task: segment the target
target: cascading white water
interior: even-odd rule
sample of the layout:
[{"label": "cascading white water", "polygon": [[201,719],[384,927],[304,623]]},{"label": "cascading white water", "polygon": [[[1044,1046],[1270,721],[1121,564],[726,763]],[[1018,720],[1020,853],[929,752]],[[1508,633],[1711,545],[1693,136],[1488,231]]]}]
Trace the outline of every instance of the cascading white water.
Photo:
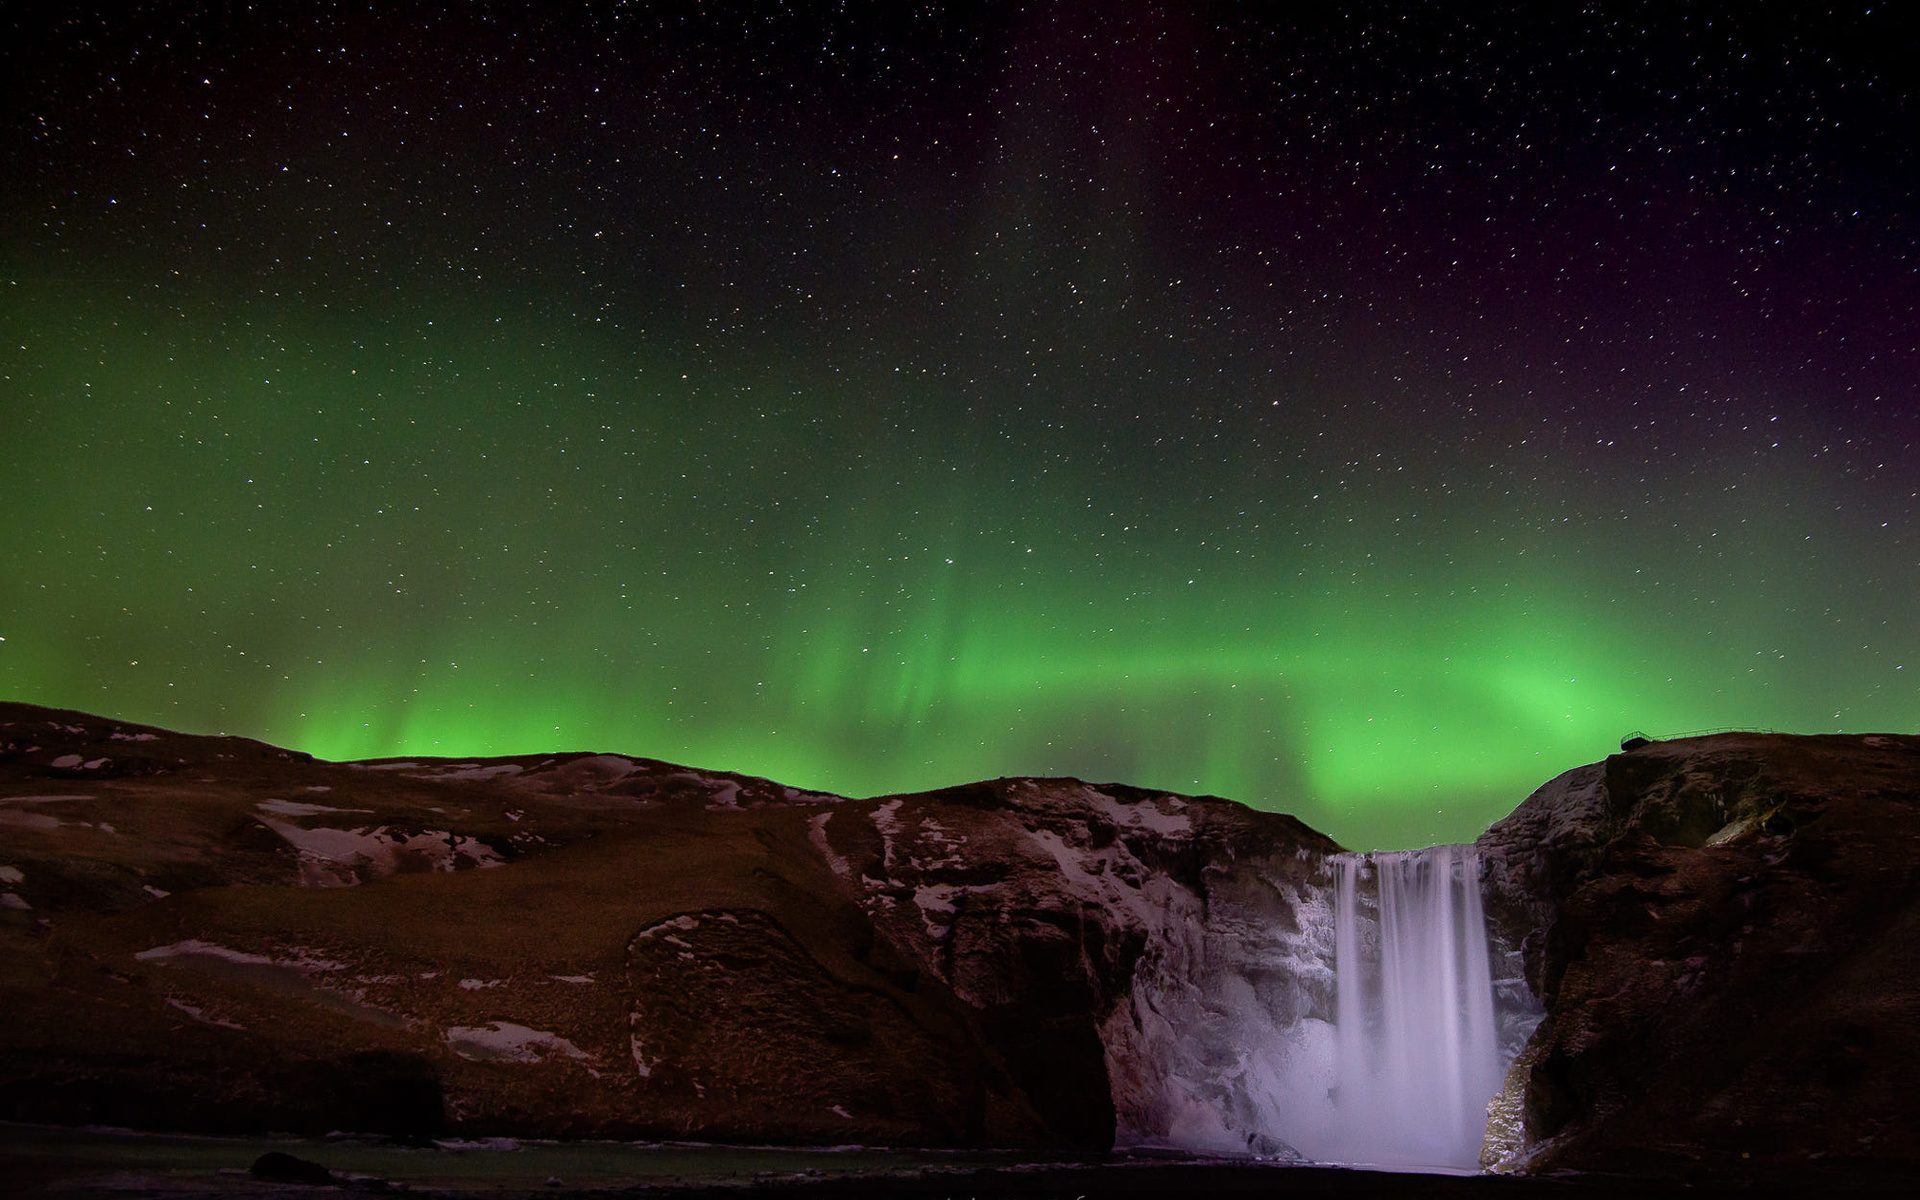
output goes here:
[{"label": "cascading white water", "polygon": [[1487,935],[1480,901],[1478,856],[1472,847],[1439,846],[1419,851],[1337,856],[1335,911],[1336,1001],[1333,1103],[1337,1118],[1331,1143],[1315,1156],[1356,1164],[1469,1170],[1477,1167],[1490,1099],[1500,1087],[1505,1066],[1496,1031]]},{"label": "cascading white water", "polygon": [[1480,907],[1480,856],[1473,846],[1443,846],[1421,851],[1297,858],[1293,872],[1270,865],[1218,879],[1208,902],[1167,880],[1154,883],[1159,904],[1143,913],[1157,931],[1139,965],[1131,996],[1103,1028],[1116,1107],[1118,1145],[1435,1171],[1477,1170],[1490,1105],[1509,1065],[1542,1014],[1519,974],[1518,957],[1491,938]]}]

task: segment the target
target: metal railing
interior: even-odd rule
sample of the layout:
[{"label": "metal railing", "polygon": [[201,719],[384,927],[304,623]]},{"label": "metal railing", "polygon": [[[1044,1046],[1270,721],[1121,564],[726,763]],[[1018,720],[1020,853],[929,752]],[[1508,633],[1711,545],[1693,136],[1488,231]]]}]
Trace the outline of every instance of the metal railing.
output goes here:
[{"label": "metal railing", "polygon": [[1730,733],[1777,734],[1785,732],[1766,728],[1746,727],[1719,727],[1685,731],[1656,735],[1636,730],[1623,735],[1620,739],[1623,749],[1630,740],[1641,739],[1648,743],[1654,743]]}]

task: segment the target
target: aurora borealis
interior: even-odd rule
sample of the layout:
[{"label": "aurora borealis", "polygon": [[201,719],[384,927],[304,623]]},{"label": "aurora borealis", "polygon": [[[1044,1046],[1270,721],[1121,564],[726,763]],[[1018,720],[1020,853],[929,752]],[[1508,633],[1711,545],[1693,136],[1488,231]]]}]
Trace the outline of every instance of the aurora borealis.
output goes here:
[{"label": "aurora borealis", "polygon": [[1064,774],[1226,796],[1289,812],[1361,849],[1469,838],[1550,776],[1608,753],[1627,730],[1913,731],[1920,723],[1920,286],[1910,29],[1881,10],[1595,4],[1577,12],[1453,4],[1203,5],[286,5],[86,15],[7,12],[0,232],[0,696],[350,757],[616,750],[862,796],[1008,774]]}]

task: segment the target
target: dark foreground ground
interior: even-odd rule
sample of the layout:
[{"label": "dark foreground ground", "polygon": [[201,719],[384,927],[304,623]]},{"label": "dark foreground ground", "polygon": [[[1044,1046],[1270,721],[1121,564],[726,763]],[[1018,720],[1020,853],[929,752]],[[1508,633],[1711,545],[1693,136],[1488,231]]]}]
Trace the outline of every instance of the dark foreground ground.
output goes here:
[{"label": "dark foreground ground", "polygon": [[[1653,1198],[1909,1196],[1920,1192],[1920,1174],[1813,1171],[1794,1179],[1755,1183],[1693,1182],[1593,1176],[1540,1179],[1441,1176],[1330,1168],[1158,1159],[1046,1160],[1027,1155],[848,1149],[833,1150],[503,1141],[405,1146],[363,1142],[186,1137],[0,1124],[0,1196],[89,1200],[297,1198],[419,1196],[446,1200],[605,1196],[714,1200],[752,1196],[936,1200],[1091,1200],[1175,1196],[1568,1198],[1625,1195]],[[279,1178],[257,1178],[250,1169],[271,1151],[326,1171],[330,1182],[302,1183]]]}]

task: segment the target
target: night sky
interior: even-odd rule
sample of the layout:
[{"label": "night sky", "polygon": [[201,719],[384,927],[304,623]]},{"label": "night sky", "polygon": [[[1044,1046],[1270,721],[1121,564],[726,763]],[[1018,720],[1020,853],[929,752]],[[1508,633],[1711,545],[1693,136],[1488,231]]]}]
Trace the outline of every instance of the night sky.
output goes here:
[{"label": "night sky", "polygon": [[862,796],[1009,774],[1061,774],[1227,796],[1290,812],[1361,849],[1470,838],[1548,777],[1614,750],[1621,734],[1743,727],[1803,732],[1920,730],[1920,214],[1916,214],[1917,40],[1895,6],[1620,4],[812,4],[322,5],[153,4],[134,17],[49,4],[0,5],[0,696],[204,732],[241,733],[331,758],[617,750]]}]

